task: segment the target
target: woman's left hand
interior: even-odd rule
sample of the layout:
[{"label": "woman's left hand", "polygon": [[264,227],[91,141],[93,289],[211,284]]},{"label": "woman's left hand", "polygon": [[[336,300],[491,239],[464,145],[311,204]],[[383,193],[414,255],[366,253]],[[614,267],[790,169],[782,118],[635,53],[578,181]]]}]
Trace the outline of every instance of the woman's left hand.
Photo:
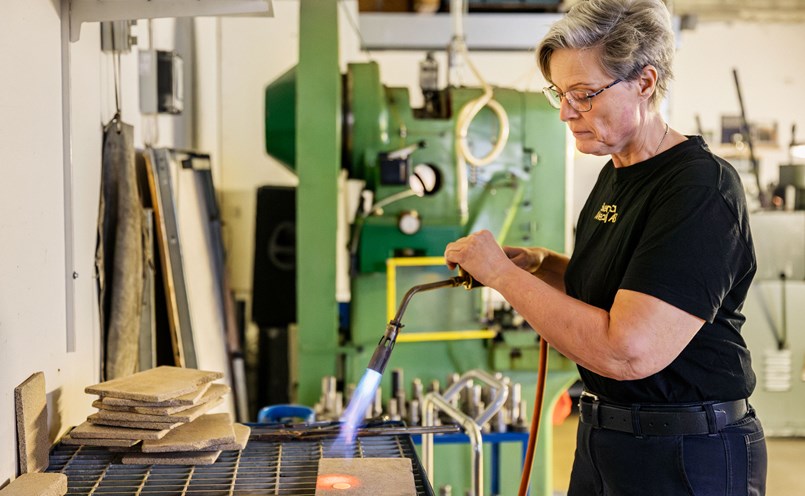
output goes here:
[{"label": "woman's left hand", "polygon": [[513,265],[495,239],[491,232],[487,230],[481,230],[473,233],[448,244],[445,249],[444,256],[450,269],[454,269],[458,265],[481,283],[490,287],[495,287],[495,278],[502,274],[507,265]]}]

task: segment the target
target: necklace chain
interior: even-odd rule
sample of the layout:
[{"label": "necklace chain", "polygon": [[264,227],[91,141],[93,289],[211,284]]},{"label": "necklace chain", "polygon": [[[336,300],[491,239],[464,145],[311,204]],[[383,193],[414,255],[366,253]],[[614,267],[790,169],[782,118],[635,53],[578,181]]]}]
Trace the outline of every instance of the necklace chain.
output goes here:
[{"label": "necklace chain", "polygon": [[663,135],[655,150],[654,155],[657,155],[658,152],[663,143],[665,138],[667,135],[669,131],[669,125],[667,122],[665,125],[665,130]]}]

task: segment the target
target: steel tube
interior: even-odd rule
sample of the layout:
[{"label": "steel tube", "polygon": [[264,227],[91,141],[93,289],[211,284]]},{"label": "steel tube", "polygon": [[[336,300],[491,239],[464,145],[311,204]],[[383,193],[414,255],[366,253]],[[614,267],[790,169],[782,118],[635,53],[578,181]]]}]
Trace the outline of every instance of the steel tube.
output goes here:
[{"label": "steel tube", "polygon": [[489,406],[480,413],[475,419],[478,424],[482,425],[489,421],[494,414],[498,411],[505,402],[508,395],[508,388],[505,387],[502,381],[495,378],[492,374],[480,369],[473,369],[463,374],[458,381],[450,386],[442,396],[448,401],[457,396],[466,385],[475,380],[485,383],[495,389],[495,394]]},{"label": "steel tube", "polygon": [[[490,420],[501,408],[505,402],[508,395],[508,391],[503,382],[487,372],[479,369],[474,369],[465,373],[445,391],[444,396],[433,391],[425,395],[423,405],[423,426],[428,427],[434,424],[436,408],[444,412],[459,423],[469,437],[472,451],[471,457],[472,471],[472,495],[477,496],[483,496],[483,455],[481,426]],[[473,418],[465,414],[450,402],[457,397],[464,388],[475,380],[485,383],[495,389],[495,394],[489,406]],[[422,443],[423,463],[431,485],[434,485],[433,446],[433,435],[422,435]]]},{"label": "steel tube", "polygon": [[415,286],[407,291],[402,300],[396,314],[393,322],[400,323],[402,316],[406,309],[408,304],[413,296],[420,291],[427,291],[443,287],[456,287],[462,284],[461,278],[456,277],[444,280]]},{"label": "steel tube", "polygon": [[[425,396],[425,409],[428,422],[433,422],[434,407],[438,407],[440,411],[444,412],[459,423],[469,437],[471,449],[472,483],[471,490],[473,496],[483,496],[484,492],[483,479],[483,460],[482,437],[481,429],[475,420],[454,407],[443,397],[436,393],[430,393]],[[423,457],[426,471],[432,486],[434,482],[433,471],[433,434],[422,434]]]}]

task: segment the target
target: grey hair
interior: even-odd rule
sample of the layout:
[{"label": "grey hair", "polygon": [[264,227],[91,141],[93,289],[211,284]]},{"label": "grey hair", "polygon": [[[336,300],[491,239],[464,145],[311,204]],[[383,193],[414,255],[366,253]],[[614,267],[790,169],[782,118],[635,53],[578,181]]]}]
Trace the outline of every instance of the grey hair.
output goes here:
[{"label": "grey hair", "polygon": [[609,75],[627,81],[635,80],[649,63],[656,68],[658,73],[656,88],[650,99],[651,104],[657,105],[668,91],[669,84],[673,77],[672,67],[675,48],[675,40],[669,11],[661,0],[585,0],[574,5],[563,18],[555,23],[537,47],[537,57],[540,70],[547,81],[552,82],[550,70],[550,60],[555,50],[564,48],[580,50],[601,48],[602,56],[600,61],[603,68]]}]

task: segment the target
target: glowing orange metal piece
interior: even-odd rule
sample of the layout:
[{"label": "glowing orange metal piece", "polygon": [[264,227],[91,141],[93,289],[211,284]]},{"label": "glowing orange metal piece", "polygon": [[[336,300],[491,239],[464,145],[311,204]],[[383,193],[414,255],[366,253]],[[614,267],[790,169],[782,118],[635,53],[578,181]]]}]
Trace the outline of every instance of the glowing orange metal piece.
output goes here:
[{"label": "glowing orange metal piece", "polygon": [[317,481],[316,488],[324,490],[337,489],[347,489],[360,487],[360,479],[351,475],[341,474],[326,474],[318,476]]}]

